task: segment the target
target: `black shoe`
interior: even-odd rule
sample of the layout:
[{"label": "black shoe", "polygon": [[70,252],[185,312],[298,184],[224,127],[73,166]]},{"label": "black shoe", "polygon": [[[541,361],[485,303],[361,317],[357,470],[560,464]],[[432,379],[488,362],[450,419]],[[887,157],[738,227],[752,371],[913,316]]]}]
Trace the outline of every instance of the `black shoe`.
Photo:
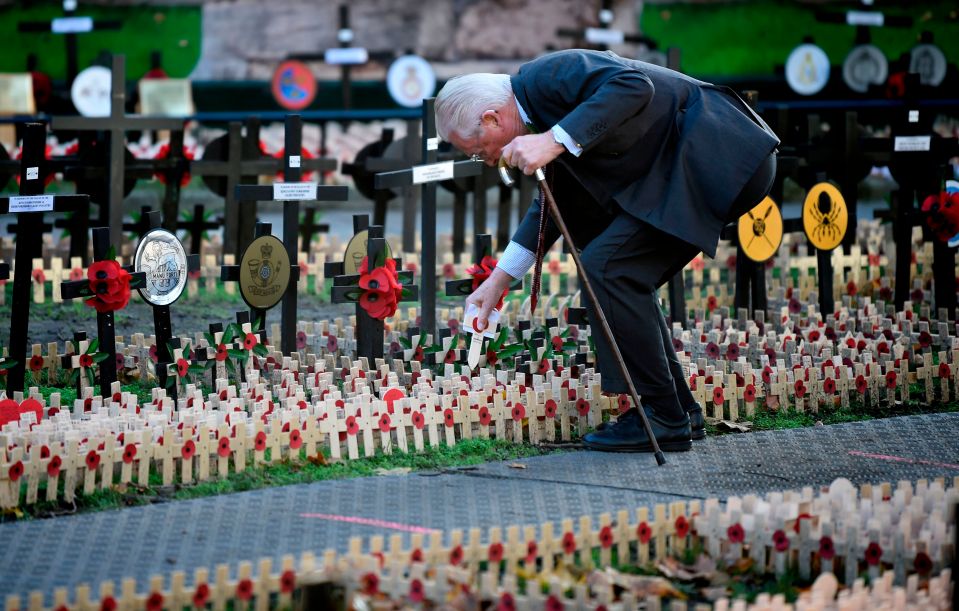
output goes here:
[{"label": "black shoe", "polygon": [[[617,452],[653,452],[653,446],[642,425],[638,410],[632,408],[625,413],[614,423],[584,436],[583,442],[586,447],[593,450]],[[670,423],[662,421],[648,408],[646,414],[658,443],[662,451],[689,451],[692,446],[690,425],[688,416],[681,423]]]},{"label": "black shoe", "polygon": [[[691,431],[691,438],[694,440],[701,440],[706,438],[706,433],[704,423],[704,416],[702,407],[697,402],[685,410],[690,421]],[[612,423],[606,422],[602,422],[596,426],[596,431],[602,431]]]},{"label": "black shoe", "polygon": [[705,429],[703,408],[697,403],[696,403],[691,406],[686,408],[686,412],[690,420],[691,432],[691,438],[694,440],[701,440],[706,438],[706,433]]}]

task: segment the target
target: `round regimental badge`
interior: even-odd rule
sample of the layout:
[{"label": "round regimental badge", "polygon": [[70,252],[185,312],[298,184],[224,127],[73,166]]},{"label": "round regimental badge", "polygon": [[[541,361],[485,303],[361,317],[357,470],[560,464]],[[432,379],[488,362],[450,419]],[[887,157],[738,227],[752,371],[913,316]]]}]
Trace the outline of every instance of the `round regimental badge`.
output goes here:
[{"label": "round regimental badge", "polygon": [[870,86],[884,85],[888,75],[888,62],[882,51],[876,46],[869,44],[863,44],[853,48],[847,56],[843,65],[843,78],[848,87],[854,91],[865,94]]},{"label": "round regimental badge", "polygon": [[803,207],[803,227],[808,239],[818,250],[832,250],[840,244],[846,233],[848,222],[848,211],[843,197],[838,188],[829,182],[821,182],[812,187],[807,195]]},{"label": "round regimental badge", "polygon": [[915,46],[910,53],[910,72],[919,74],[920,83],[927,86],[938,87],[945,78],[947,70],[947,60],[940,48],[933,44],[925,43]]},{"label": "round regimental badge", "polygon": [[239,264],[240,286],[241,295],[246,303],[253,308],[266,310],[273,307],[281,300],[290,281],[290,260],[282,241],[271,235],[256,238],[245,251]]},{"label": "round regimental badge", "polygon": [[774,200],[767,196],[764,200],[738,219],[738,233],[739,243],[747,257],[756,262],[764,262],[776,254],[781,243],[783,236],[783,221],[780,209]]},{"label": "round regimental badge", "polygon": [[[359,273],[359,269],[363,260],[367,255],[368,231],[364,230],[355,234],[348,244],[346,250],[344,257],[344,275],[355,275]],[[386,244],[386,258],[392,258],[392,250],[388,242]]]},{"label": "round regimental badge", "polygon": [[271,90],[274,98],[281,107],[288,110],[301,110],[309,106],[313,101],[317,92],[317,82],[312,72],[306,64],[295,60],[288,60],[281,63],[274,72],[271,83]]},{"label": "round regimental badge", "polygon": [[432,96],[436,86],[436,78],[435,73],[430,64],[424,59],[415,55],[405,55],[396,59],[391,65],[387,74],[387,87],[391,96],[396,103],[405,107],[420,107],[424,98]]},{"label": "round regimental badge", "polygon": [[145,274],[145,285],[137,290],[143,299],[154,306],[164,306],[172,304],[181,296],[187,281],[187,255],[180,241],[171,232],[157,228],[149,231],[140,241],[135,254],[134,262],[135,270]]},{"label": "round regimental badge", "polygon": [[787,82],[792,90],[801,95],[814,95],[823,89],[829,80],[830,68],[830,60],[824,51],[815,44],[800,44],[790,53],[785,66],[785,74]]},{"label": "round regimental badge", "polygon": [[111,107],[112,75],[110,70],[101,66],[92,66],[80,72],[73,81],[71,88],[71,99],[80,114],[87,117],[110,117]]}]

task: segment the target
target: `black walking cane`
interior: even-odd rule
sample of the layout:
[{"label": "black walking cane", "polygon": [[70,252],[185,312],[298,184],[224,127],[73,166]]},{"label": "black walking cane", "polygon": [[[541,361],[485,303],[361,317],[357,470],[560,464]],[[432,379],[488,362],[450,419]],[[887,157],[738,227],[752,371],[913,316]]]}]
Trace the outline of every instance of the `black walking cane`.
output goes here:
[{"label": "black walking cane", "polygon": [[[665,465],[666,461],[665,456],[660,447],[643,408],[617,343],[613,336],[601,306],[581,262],[580,257],[560,211],[554,199],[542,169],[537,169],[535,175],[546,201],[547,208],[557,226],[560,230],[569,247],[584,287],[597,315],[604,334],[613,351],[614,356],[621,372],[628,385],[629,391],[640,415],[643,426],[652,444],[656,461],[659,466]],[[509,173],[505,159],[501,158],[499,162],[499,171],[502,182],[508,186],[515,182]]]}]

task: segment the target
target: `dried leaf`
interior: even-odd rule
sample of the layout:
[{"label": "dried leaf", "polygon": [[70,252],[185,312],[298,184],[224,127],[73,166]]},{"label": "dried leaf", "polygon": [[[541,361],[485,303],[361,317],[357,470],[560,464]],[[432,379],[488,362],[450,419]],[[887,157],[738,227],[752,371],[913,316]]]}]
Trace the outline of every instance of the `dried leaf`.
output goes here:
[{"label": "dried leaf", "polygon": [[518,469],[527,469],[527,465],[522,463],[510,463],[512,464],[508,464],[509,468]]},{"label": "dried leaf", "polygon": [[317,452],[316,456],[311,456],[307,458],[310,463],[317,466],[326,466],[329,464],[325,456],[321,452]]}]

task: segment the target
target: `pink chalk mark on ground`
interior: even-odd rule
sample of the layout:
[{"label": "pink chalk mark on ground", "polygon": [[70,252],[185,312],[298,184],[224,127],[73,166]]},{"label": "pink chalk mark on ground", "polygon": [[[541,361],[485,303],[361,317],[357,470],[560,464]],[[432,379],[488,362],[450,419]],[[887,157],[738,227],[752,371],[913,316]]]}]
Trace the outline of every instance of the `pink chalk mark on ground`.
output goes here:
[{"label": "pink chalk mark on ground", "polygon": [[849,451],[848,455],[887,461],[894,462],[898,462],[910,464],[925,465],[951,469],[959,470],[959,464],[944,463],[920,459],[914,459],[890,455],[870,453],[858,451]]},{"label": "pink chalk mark on ground", "polygon": [[345,516],[332,514],[312,513],[301,513],[300,518],[317,519],[369,526],[405,532],[428,534],[441,531],[424,527],[393,522],[356,516]]}]

